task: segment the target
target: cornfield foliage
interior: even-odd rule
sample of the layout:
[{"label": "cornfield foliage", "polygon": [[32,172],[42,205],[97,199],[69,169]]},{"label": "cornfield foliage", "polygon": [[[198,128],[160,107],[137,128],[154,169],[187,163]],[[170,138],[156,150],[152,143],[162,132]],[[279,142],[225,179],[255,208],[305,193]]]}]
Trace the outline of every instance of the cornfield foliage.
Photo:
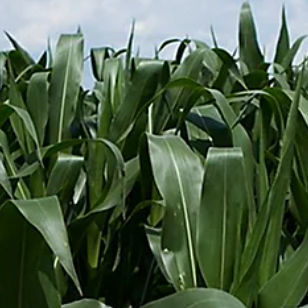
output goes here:
[{"label": "cornfield foliage", "polygon": [[[232,54],[218,46],[215,38],[213,48],[200,41],[171,39],[161,44],[152,60],[132,55],[133,29],[130,36],[127,48],[117,51],[109,47],[91,49],[90,57],[95,84],[92,90],[82,88],[83,65],[85,61],[82,33],[61,35],[54,54],[49,49],[36,61],[8,34],[13,50],[0,52],[0,307],[15,308],[57,308],[140,307],[269,308],[298,307],[307,304],[308,272],[308,67],[306,60],[296,65],[294,59],[305,36],[301,37],[291,44],[284,10],[274,60],[270,63],[266,62],[258,43],[253,17],[248,3],[243,3],[240,15],[238,53]],[[160,52],[169,44],[179,44],[174,60],[160,59]]]}]

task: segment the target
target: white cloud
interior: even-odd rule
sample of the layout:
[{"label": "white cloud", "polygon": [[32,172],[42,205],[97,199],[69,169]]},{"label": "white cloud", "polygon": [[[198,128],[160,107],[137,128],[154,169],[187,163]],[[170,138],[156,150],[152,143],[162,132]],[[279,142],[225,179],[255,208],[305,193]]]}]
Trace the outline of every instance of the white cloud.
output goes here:
[{"label": "white cloud", "polygon": [[[141,52],[148,55],[153,54],[154,46],[171,37],[183,38],[187,35],[210,42],[209,27],[213,25],[220,44],[230,50],[235,49],[237,42],[237,26],[240,7],[242,0],[131,0],[89,0],[85,1],[67,0],[1,0],[0,13],[0,30],[7,30],[32,53],[37,55],[45,46],[49,35],[54,43],[61,32],[74,32],[80,24],[85,35],[87,46],[96,46],[111,45],[117,48],[125,46],[132,19],[136,18],[136,45],[141,47]],[[282,0],[275,1],[259,0],[251,0],[254,15],[256,19],[261,47],[265,45],[271,55],[275,46],[279,29]],[[292,38],[308,32],[308,20],[306,16],[308,9],[308,0],[284,0],[286,5]],[[4,36],[0,34],[0,46],[9,47],[8,43]],[[303,45],[302,54],[307,50],[307,45]]]}]

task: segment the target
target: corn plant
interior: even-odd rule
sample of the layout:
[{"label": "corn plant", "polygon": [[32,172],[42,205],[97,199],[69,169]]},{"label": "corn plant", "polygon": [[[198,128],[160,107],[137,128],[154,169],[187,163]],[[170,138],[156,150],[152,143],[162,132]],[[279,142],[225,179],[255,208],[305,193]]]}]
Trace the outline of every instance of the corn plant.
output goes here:
[{"label": "corn plant", "polygon": [[[306,60],[296,65],[294,59],[305,36],[301,37],[291,45],[284,8],[282,12],[281,28],[273,61],[267,64],[258,43],[254,20],[248,3],[243,3],[240,15],[238,52],[233,55],[219,46],[213,32],[213,48],[201,41],[190,39],[170,39],[162,43],[152,60],[133,55],[133,26],[126,48],[118,50],[108,47],[92,49],[89,57],[85,57],[83,33],[61,35],[54,52],[48,48],[37,61],[7,33],[14,49],[0,53],[0,307],[34,308],[133,307],[157,308],[161,307],[268,308],[298,307],[307,304],[308,276],[308,166],[306,156],[308,149],[308,65]],[[82,87],[83,68],[90,58],[94,82],[93,90]],[[160,52],[170,44],[179,44],[173,60],[160,59]]]}]

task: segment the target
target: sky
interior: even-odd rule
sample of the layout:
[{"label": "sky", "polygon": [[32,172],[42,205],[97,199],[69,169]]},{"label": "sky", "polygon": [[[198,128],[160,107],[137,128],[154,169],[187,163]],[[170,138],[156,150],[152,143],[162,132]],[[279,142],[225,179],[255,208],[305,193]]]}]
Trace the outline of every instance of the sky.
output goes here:
[{"label": "sky", "polygon": [[[5,30],[15,37],[19,43],[31,53],[34,57],[38,57],[47,46],[47,39],[51,38],[52,46],[55,46],[60,33],[74,33],[80,25],[85,37],[85,56],[91,47],[113,46],[117,49],[126,46],[129,30],[133,19],[136,19],[135,44],[135,50],[139,49],[142,56],[153,56],[155,47],[165,40],[171,38],[183,38],[188,37],[201,40],[211,44],[210,29],[211,24],[215,31],[220,47],[233,51],[237,45],[238,21],[242,0],[85,0],[1,0],[0,11],[0,50],[9,48],[9,43],[3,32]],[[266,59],[270,60],[277,40],[281,19],[281,10],[284,2],[286,9],[291,41],[302,35],[308,34],[308,0],[250,0],[257,28],[259,41],[262,49],[266,49]],[[302,46],[299,58],[308,52],[308,39]],[[175,47],[169,46],[165,52],[165,56],[173,55]]]}]

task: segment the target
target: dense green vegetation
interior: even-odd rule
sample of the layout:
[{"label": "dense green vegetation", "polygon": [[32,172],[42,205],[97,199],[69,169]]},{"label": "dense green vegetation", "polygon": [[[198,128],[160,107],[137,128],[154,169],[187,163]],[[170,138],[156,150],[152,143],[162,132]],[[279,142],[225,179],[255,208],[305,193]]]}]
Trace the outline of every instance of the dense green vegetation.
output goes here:
[{"label": "dense green vegetation", "polygon": [[[249,4],[243,3],[240,16],[238,53],[233,55],[218,46],[213,34],[214,48],[195,40],[168,40],[161,45],[153,59],[145,59],[132,54],[133,30],[127,48],[117,51],[108,47],[92,49],[90,57],[95,83],[93,90],[84,89],[81,84],[85,59],[82,34],[61,35],[53,55],[49,48],[37,62],[8,34],[14,49],[0,54],[0,307],[17,308],[92,308],[110,306],[114,308],[133,307],[161,308],[166,307],[242,308],[246,307],[267,308],[297,307],[307,304],[308,272],[308,64],[304,61],[295,66],[294,59],[305,36],[290,44],[285,15],[283,10],[281,29],[273,62],[267,63],[256,39],[256,32]],[[170,44],[179,44],[174,60],[160,60],[160,52]]]}]

